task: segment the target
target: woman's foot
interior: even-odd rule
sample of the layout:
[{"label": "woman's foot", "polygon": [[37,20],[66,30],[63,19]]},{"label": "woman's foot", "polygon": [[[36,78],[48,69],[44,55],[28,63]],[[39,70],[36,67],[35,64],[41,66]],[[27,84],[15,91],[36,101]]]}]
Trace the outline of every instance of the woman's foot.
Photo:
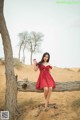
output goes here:
[{"label": "woman's foot", "polygon": [[49,102],[45,102],[45,111],[48,111],[49,107]]},{"label": "woman's foot", "polygon": [[48,111],[49,109],[49,107],[47,107],[46,106],[45,111]]},{"label": "woman's foot", "polygon": [[45,108],[45,111],[48,111],[48,108]]}]

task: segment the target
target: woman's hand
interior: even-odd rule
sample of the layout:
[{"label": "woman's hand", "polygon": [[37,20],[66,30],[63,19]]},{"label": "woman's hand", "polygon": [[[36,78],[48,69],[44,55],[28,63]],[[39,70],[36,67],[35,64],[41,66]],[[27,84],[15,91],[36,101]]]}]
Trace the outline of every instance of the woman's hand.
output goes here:
[{"label": "woman's hand", "polygon": [[38,67],[36,59],[33,59],[34,66],[34,70],[37,71],[38,69]]},{"label": "woman's hand", "polygon": [[37,63],[36,59],[33,59],[33,60],[34,65],[38,64]]}]

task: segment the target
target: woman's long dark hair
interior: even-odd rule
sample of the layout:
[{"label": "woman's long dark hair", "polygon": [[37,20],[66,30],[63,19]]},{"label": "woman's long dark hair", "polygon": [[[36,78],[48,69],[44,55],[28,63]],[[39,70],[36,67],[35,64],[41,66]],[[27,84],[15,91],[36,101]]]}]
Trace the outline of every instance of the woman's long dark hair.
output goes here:
[{"label": "woman's long dark hair", "polygon": [[50,54],[47,52],[45,52],[42,57],[41,61],[37,63],[39,64],[37,65],[40,65],[44,62],[44,58],[47,54],[48,55],[48,59],[47,62],[49,62],[50,58]]}]

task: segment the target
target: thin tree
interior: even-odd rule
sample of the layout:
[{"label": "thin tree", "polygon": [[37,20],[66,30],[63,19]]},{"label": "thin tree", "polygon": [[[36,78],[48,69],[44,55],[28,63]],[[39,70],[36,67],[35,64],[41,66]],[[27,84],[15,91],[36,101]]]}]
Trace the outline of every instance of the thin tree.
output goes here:
[{"label": "thin tree", "polygon": [[40,47],[43,39],[41,38],[43,38],[43,34],[39,32],[38,33],[33,31],[30,33],[29,34],[26,30],[25,32],[19,33],[19,41],[20,39],[19,46],[19,60],[20,58],[20,53],[22,48],[23,52],[23,59],[25,62],[25,54],[24,53],[26,48],[30,53],[30,62],[32,66],[32,59],[33,53],[41,52],[40,51]]},{"label": "thin tree", "polygon": [[21,53],[20,55],[22,49],[23,51],[23,60],[25,64],[25,50],[28,39],[28,32],[26,31],[18,34],[19,38],[19,45],[18,43],[19,49],[19,56],[18,57],[20,61],[21,57]]},{"label": "thin tree", "polygon": [[10,114],[10,119],[8,120],[14,120],[15,118],[16,109],[17,103],[17,89],[16,78],[14,73],[13,60],[13,54],[12,49],[11,42],[8,31],[7,29],[5,20],[3,10],[4,4],[4,0],[0,0],[0,31],[2,39],[4,52],[5,60],[5,68],[6,82],[5,101],[5,110],[8,110]]},{"label": "thin tree", "polygon": [[33,31],[32,31],[29,36],[29,38],[27,48],[30,53],[30,62],[32,66],[32,57],[34,53],[41,52],[41,47],[40,49],[41,45],[41,44],[43,40],[42,37],[43,39],[43,34],[39,32],[38,33]]}]

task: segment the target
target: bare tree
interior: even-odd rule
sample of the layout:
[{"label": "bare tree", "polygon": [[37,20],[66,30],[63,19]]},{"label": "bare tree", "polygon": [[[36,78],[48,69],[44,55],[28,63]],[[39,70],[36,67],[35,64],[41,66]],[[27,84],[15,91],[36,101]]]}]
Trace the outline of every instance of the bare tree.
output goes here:
[{"label": "bare tree", "polygon": [[20,41],[19,46],[19,59],[20,57],[20,52],[22,47],[23,51],[23,58],[25,62],[25,56],[24,52],[26,48],[30,53],[30,62],[32,66],[32,59],[33,53],[41,52],[40,51],[41,43],[43,39],[41,38],[43,38],[43,34],[39,32],[38,33],[33,31],[30,33],[29,34],[27,31],[20,33],[19,34]]},{"label": "bare tree", "polygon": [[5,59],[5,68],[6,82],[6,86],[5,101],[5,110],[8,110],[10,114],[10,119],[8,120],[14,120],[16,111],[17,101],[17,87],[16,80],[14,72],[13,63],[13,54],[12,49],[11,42],[8,31],[7,29],[5,20],[3,10],[4,4],[4,0],[0,0],[0,31],[2,39],[4,51]]},{"label": "bare tree", "polygon": [[30,62],[32,66],[32,59],[33,53],[41,52],[40,46],[41,48],[41,42],[43,41],[42,37],[43,39],[43,34],[39,32],[38,33],[33,31],[32,31],[29,36],[30,36],[28,41],[28,45],[27,48],[30,53]]},{"label": "bare tree", "polygon": [[21,33],[18,34],[19,38],[19,45],[18,43],[19,49],[19,57],[18,57],[20,61],[21,56],[20,58],[20,56],[21,48],[23,51],[23,60],[25,64],[25,52],[24,54],[26,46],[28,39],[28,32],[26,31]]}]

